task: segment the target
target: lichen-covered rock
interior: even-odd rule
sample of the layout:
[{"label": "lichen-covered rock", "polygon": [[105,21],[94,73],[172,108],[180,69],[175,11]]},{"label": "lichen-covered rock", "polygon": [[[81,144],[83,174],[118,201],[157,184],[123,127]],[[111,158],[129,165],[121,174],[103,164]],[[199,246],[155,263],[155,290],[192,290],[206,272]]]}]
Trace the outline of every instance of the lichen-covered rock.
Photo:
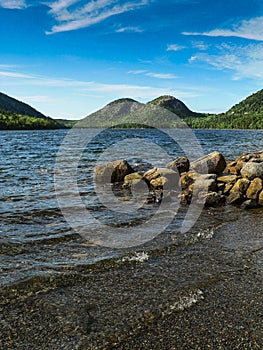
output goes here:
[{"label": "lichen-covered rock", "polygon": [[[159,187],[161,186],[161,182],[163,182],[163,185],[168,184],[170,189],[176,189],[178,186],[180,178],[177,172],[171,169],[163,168],[154,168],[144,173],[143,177],[150,185],[150,187]],[[158,181],[159,178],[163,178],[159,180]]]},{"label": "lichen-covered rock", "polygon": [[168,180],[166,177],[162,176],[158,177],[157,178],[150,181],[150,187],[154,189],[162,188],[167,184]]},{"label": "lichen-covered rock", "polygon": [[252,199],[257,200],[260,192],[261,192],[262,188],[262,180],[259,178],[255,178],[250,184],[248,188],[246,193],[246,197],[249,199]]},{"label": "lichen-covered rock", "polygon": [[223,172],[226,167],[226,162],[224,156],[220,153],[216,151],[214,152],[209,154],[191,163],[190,169],[197,171],[195,172],[204,173],[208,173],[219,174]]},{"label": "lichen-covered rock", "polygon": [[250,181],[248,179],[242,178],[240,180],[239,178],[232,188],[230,192],[231,193],[239,192],[243,195],[245,195],[248,188],[250,184]]},{"label": "lichen-covered rock", "polygon": [[263,206],[263,189],[259,194],[258,203],[260,206]]},{"label": "lichen-covered rock", "polygon": [[263,179],[263,162],[260,163],[256,162],[248,162],[242,167],[241,172],[242,177],[252,180],[255,178],[259,178]]},{"label": "lichen-covered rock", "polygon": [[175,171],[178,171],[180,175],[181,174],[189,171],[190,163],[187,157],[179,157],[172,161],[173,162],[168,163],[166,167]]},{"label": "lichen-covered rock", "polygon": [[120,183],[124,181],[125,176],[134,172],[134,171],[131,166],[130,166],[126,160],[118,160],[110,162],[108,164],[104,165],[99,165],[95,166],[94,173],[95,171],[95,177],[96,181],[100,182],[111,183]]},{"label": "lichen-covered rock", "polygon": [[217,177],[217,181],[219,182],[228,183],[232,183],[236,182],[238,178],[237,175],[228,174],[230,175],[225,175]]}]

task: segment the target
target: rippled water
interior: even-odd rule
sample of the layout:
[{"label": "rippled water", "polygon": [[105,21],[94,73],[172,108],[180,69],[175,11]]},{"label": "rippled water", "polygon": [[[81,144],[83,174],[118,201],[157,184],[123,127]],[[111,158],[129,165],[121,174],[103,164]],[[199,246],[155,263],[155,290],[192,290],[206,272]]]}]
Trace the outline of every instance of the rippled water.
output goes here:
[{"label": "rippled water", "polygon": [[[71,136],[71,150],[66,150],[67,157],[57,168],[56,157],[67,131],[63,130],[55,131],[0,131],[0,156],[0,214],[1,218],[0,237],[0,259],[1,285],[9,285],[35,275],[59,274],[65,270],[75,266],[92,264],[102,259],[123,256],[132,253],[136,248],[121,250],[91,245],[86,237],[75,232],[65,220],[58,205],[54,183],[54,174],[59,171],[63,173],[63,163],[66,167],[75,161],[74,157],[77,152],[80,156],[77,175],[78,187],[82,202],[94,216],[111,224],[122,224],[123,214],[116,219],[111,210],[100,204],[97,200],[93,182],[93,168],[96,163],[102,163],[111,158],[120,159],[124,153],[126,159],[135,167],[141,170],[156,166],[165,166],[167,160],[186,154],[192,160],[201,155],[199,145],[205,154],[215,150],[221,151],[228,160],[233,159],[245,152],[263,150],[263,131],[253,131],[199,130],[195,132],[199,143],[195,144],[189,135],[183,131],[161,132],[157,130],[107,130],[102,132],[91,130],[75,130]],[[136,250],[154,251],[161,247],[208,238],[212,234],[209,230],[227,220],[228,211],[235,209],[223,208],[204,213],[206,219],[186,234],[179,234],[179,228],[185,214],[184,210],[179,211],[176,218],[165,232]],[[156,207],[150,206],[133,213],[133,220],[140,222],[144,217],[153,215]],[[68,196],[72,188],[60,188],[60,196]],[[204,230],[205,223],[208,231]],[[155,150],[154,144],[158,145]]]}]

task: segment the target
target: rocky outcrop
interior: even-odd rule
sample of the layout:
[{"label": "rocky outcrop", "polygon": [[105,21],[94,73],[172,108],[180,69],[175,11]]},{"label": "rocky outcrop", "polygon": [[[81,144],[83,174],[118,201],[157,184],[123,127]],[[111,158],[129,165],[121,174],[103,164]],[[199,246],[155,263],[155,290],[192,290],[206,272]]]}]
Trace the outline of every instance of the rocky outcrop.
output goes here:
[{"label": "rocky outcrop", "polygon": [[131,166],[130,166],[126,160],[117,160],[115,161],[109,162],[108,164],[104,165],[97,165],[95,168],[95,178],[97,182],[114,183],[120,183],[124,182],[124,180],[125,176],[130,174],[134,172],[134,171]]},{"label": "rocky outcrop", "polygon": [[133,171],[132,167],[124,160],[115,161],[102,166],[95,166],[96,181],[105,181],[113,183],[121,183],[124,189],[130,189],[131,192],[135,189],[148,189],[147,203],[159,202],[162,200],[168,200],[175,196],[181,198],[181,204],[186,205],[191,203],[193,196],[201,204],[207,206],[217,206],[226,204],[237,205],[244,209],[248,209],[263,206],[263,152],[258,152],[250,154],[246,154],[227,164],[223,155],[218,152],[214,152],[191,163],[186,157],[180,157],[169,163],[166,168],[153,168],[146,171],[143,175]]}]

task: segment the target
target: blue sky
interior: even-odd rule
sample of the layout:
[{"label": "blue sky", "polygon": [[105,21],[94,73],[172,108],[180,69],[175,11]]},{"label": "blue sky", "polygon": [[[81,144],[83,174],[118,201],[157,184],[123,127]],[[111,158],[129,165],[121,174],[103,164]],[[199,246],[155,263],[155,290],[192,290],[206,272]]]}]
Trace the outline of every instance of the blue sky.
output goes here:
[{"label": "blue sky", "polygon": [[46,115],[56,118],[79,119],[102,107],[107,103],[117,98],[130,97],[144,103],[166,93],[182,100],[194,111],[215,113],[225,111],[252,93],[263,88],[263,0],[95,0],[91,1],[73,0],[0,0],[0,36],[1,40],[0,61],[0,91],[28,103]]}]

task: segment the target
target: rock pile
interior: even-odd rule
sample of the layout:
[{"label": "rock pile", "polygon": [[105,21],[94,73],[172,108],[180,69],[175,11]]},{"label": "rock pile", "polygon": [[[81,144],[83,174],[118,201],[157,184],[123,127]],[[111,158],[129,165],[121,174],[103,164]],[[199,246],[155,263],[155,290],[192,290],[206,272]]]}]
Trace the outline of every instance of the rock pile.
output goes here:
[{"label": "rock pile", "polygon": [[95,171],[96,181],[103,181],[110,182],[114,184],[118,183],[123,189],[132,191],[148,188],[147,202],[157,202],[163,199],[168,199],[173,195],[178,196],[182,205],[190,204],[193,196],[199,201],[207,206],[216,206],[226,204],[240,205],[244,209],[255,208],[263,205],[263,151],[249,154],[245,154],[236,159],[235,161],[227,162],[222,154],[218,152],[214,152],[203,157],[191,163],[186,157],[180,157],[171,162],[164,168],[156,168],[150,169],[143,173],[135,172],[126,160],[118,160],[102,166],[95,167]]}]

